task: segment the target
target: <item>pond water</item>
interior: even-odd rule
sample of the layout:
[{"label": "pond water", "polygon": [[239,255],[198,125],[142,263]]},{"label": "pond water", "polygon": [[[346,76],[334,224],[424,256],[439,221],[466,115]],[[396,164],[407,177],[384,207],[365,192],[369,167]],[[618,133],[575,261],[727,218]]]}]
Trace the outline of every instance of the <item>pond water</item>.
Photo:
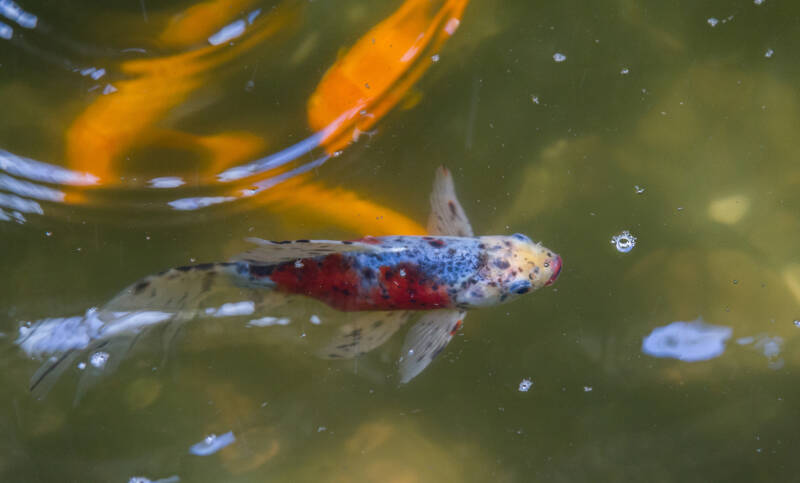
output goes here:
[{"label": "pond water", "polygon": [[[332,118],[313,101],[339,102],[319,87],[326,70],[406,4],[400,1],[270,2],[239,0],[218,12],[213,1],[18,2],[0,2],[0,352],[2,356],[0,423],[0,481],[36,481],[224,481],[712,481],[795,480],[798,471],[800,387],[795,379],[800,362],[800,137],[798,4],[771,0],[713,1],[439,1],[456,22],[430,14],[410,38],[430,24],[443,35],[415,45],[425,53],[394,80],[358,123],[320,132]],[[157,328],[142,335],[129,357],[76,399],[83,371],[108,369],[102,356],[80,356],[41,400],[29,392],[29,380],[41,363],[14,344],[22,329],[40,320],[86,316],[136,280],[171,267],[226,260],[249,247],[245,239],[350,239],[424,226],[435,168],[449,166],[462,204],[477,234],[524,233],[558,252],[565,262],[558,283],[504,305],[472,311],[443,353],[419,377],[399,386],[395,370],[403,335],[353,361],[317,359],[308,340],[349,318],[311,301],[297,302],[301,317],[250,320],[240,315],[192,319],[169,344]],[[195,19],[188,30],[180,30],[181,19]]]}]

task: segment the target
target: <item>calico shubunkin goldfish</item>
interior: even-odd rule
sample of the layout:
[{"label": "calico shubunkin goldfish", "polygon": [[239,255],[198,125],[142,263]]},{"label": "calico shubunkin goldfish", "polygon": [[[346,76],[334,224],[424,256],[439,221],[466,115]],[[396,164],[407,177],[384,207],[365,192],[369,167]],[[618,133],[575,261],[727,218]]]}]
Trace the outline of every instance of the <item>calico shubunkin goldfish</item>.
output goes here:
[{"label": "calico shubunkin goldfish", "polygon": [[[222,284],[232,284],[243,289],[272,295],[259,309],[267,310],[281,298],[303,296],[316,299],[342,312],[352,314],[334,339],[319,354],[326,358],[352,358],[378,347],[416,314],[421,314],[419,320],[407,333],[400,361],[400,380],[405,383],[421,372],[444,348],[461,326],[467,310],[499,304],[553,283],[561,272],[562,262],[560,256],[524,235],[476,237],[456,196],[451,175],[447,169],[440,167],[434,183],[428,227],[429,236],[366,237],[353,241],[301,240],[279,242],[250,239],[257,246],[230,261],[175,268],[143,279],[127,288],[104,307],[103,312],[118,315],[144,310],[165,312],[186,320],[186,313],[200,313],[186,310]],[[107,321],[90,336],[96,346],[121,333],[135,333],[141,329],[127,319]],[[33,385],[52,372],[53,366],[46,364],[34,378]]]}]

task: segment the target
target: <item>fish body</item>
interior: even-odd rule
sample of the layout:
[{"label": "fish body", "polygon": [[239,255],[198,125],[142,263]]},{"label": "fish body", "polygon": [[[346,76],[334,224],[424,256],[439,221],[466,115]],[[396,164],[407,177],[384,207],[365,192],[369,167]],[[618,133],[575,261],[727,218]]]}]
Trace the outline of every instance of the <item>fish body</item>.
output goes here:
[{"label": "fish body", "polygon": [[[557,277],[561,264],[560,257],[522,234],[510,236],[463,237],[445,236],[409,236],[369,237],[358,240],[341,242],[344,246],[367,245],[369,249],[342,252],[269,264],[244,260],[237,262],[237,275],[249,286],[271,288],[288,293],[309,296],[342,311],[389,310],[426,310],[450,308],[467,309],[501,303],[550,283]],[[313,241],[301,241],[276,243],[307,244],[313,246]]]},{"label": "fish body", "polygon": [[[350,241],[318,240],[272,241],[249,239],[256,247],[227,261],[174,268],[144,278],[120,292],[87,320],[76,343],[65,348],[62,334],[76,332],[74,319],[69,327],[55,319],[21,331],[17,344],[32,357],[54,354],[33,376],[30,389],[42,395],[81,353],[102,350],[109,362],[105,370],[116,366],[142,332],[163,322],[167,348],[183,322],[198,317],[277,310],[303,296],[323,302],[347,315],[347,322],[337,328],[337,335],[317,354],[330,359],[357,357],[380,346],[416,314],[421,314],[406,336],[398,363],[401,383],[408,382],[428,366],[459,330],[469,309],[500,304],[555,282],[563,265],[560,256],[524,235],[498,236],[476,236],[456,196],[450,171],[440,167],[435,179],[427,230],[430,236],[408,236],[366,237]],[[248,302],[216,308],[207,306],[226,287],[248,294]],[[78,393],[93,383],[98,371],[84,371]]]}]

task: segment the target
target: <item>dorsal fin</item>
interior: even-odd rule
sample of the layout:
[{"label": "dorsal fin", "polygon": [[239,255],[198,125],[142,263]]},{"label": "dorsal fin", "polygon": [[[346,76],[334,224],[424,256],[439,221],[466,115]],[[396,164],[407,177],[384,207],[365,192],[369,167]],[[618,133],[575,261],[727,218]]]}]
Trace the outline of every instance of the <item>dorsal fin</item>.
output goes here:
[{"label": "dorsal fin", "polygon": [[456,196],[451,173],[446,167],[442,166],[437,169],[430,201],[431,209],[427,228],[430,234],[436,235],[469,237],[474,236],[472,228],[463,209]]},{"label": "dorsal fin", "polygon": [[232,261],[244,261],[252,263],[278,263],[305,258],[309,258],[331,254],[358,251],[376,251],[376,246],[357,241],[311,240],[277,241],[269,241],[257,238],[248,238],[246,240],[259,246],[233,257]]}]

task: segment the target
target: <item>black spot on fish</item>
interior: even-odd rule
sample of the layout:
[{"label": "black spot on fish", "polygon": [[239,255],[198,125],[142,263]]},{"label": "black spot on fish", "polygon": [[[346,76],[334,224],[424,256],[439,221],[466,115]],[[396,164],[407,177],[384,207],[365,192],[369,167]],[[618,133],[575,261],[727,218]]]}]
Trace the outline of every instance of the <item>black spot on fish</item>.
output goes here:
[{"label": "black spot on fish", "polygon": [[505,259],[498,259],[494,261],[494,265],[498,268],[502,270],[508,269],[510,266],[509,262]]},{"label": "black spot on fish", "polygon": [[444,241],[439,239],[435,239],[428,242],[429,244],[430,245],[435,248],[441,248],[446,245],[445,244]]},{"label": "black spot on fish", "polygon": [[354,329],[354,330],[347,334],[346,335],[347,337],[351,337],[356,338],[360,337],[361,333],[362,333],[362,329]]},{"label": "black spot on fish", "polygon": [[370,268],[364,268],[362,272],[362,276],[367,280],[371,280],[375,277],[374,271]]},{"label": "black spot on fish", "polygon": [[338,354],[332,353],[328,354],[328,357],[333,358],[341,358],[342,356]]},{"label": "black spot on fish", "polygon": [[453,248],[449,248],[447,254],[448,252],[448,255],[452,256],[456,254],[456,250]]},{"label": "black spot on fish", "polygon": [[351,245],[354,243],[351,241],[342,241],[342,244],[347,245]]},{"label": "black spot on fish", "polygon": [[374,322],[372,326],[374,328],[378,328],[384,324],[383,320],[378,320]]},{"label": "black spot on fish", "polygon": [[306,239],[298,239],[300,240],[295,240],[295,243],[309,243],[310,241]]},{"label": "black spot on fish", "polygon": [[193,267],[191,266],[179,266],[181,267],[177,267],[174,269],[183,272],[187,272],[193,269]]},{"label": "black spot on fish", "polygon": [[448,206],[451,212],[452,216],[457,218],[458,216],[456,206],[454,202],[452,201],[448,201]]},{"label": "black spot on fish", "polygon": [[215,264],[213,263],[205,263],[203,264],[199,264],[194,266],[195,269],[198,270],[208,270],[214,267]]},{"label": "black spot on fish", "polygon": [[249,265],[249,271],[250,275],[261,278],[269,276],[275,269],[275,265]]},{"label": "black spot on fish", "polygon": [[138,295],[140,293],[149,286],[150,282],[147,280],[143,280],[135,285],[133,291],[134,295]]}]

